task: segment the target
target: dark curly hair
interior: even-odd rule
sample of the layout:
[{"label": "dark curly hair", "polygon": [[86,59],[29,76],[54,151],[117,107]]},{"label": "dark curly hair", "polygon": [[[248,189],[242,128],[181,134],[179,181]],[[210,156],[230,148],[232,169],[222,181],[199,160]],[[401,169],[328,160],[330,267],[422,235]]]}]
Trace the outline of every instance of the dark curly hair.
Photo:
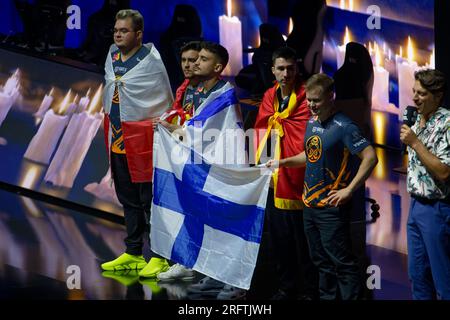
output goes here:
[{"label": "dark curly hair", "polygon": [[442,100],[444,95],[447,88],[447,84],[446,82],[445,75],[441,72],[437,70],[433,69],[423,69],[425,70],[416,71],[414,75],[416,80],[420,82],[421,86],[430,92],[434,95],[438,94],[442,94]]}]

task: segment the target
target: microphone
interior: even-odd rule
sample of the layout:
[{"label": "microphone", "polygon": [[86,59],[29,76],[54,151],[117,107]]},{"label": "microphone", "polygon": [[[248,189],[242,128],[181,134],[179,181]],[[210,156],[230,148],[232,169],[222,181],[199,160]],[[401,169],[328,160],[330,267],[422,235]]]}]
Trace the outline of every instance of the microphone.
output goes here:
[{"label": "microphone", "polygon": [[418,113],[417,112],[417,107],[413,106],[407,106],[404,112],[403,117],[403,124],[406,124],[407,126],[412,127],[414,124],[416,122]]},{"label": "microphone", "polygon": [[[417,112],[417,107],[413,106],[407,106],[403,114],[403,124],[407,125],[408,127],[412,127],[415,123],[416,122],[418,113]],[[407,149],[407,145],[403,144],[402,147],[402,154],[405,154]]]}]

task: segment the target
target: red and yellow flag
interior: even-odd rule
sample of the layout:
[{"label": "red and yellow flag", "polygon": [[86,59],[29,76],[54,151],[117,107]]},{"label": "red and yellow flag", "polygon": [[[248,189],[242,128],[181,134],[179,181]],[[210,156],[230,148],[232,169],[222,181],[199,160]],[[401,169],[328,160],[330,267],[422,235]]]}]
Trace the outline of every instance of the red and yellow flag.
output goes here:
[{"label": "red and yellow flag", "polygon": [[[266,129],[264,130],[256,130],[256,164],[260,161],[261,155],[266,146],[272,131],[275,130],[276,137],[275,152],[274,158],[278,160],[296,155],[304,151],[304,137],[306,130],[307,123],[311,115],[307,105],[304,84],[302,83],[293,90],[289,99],[288,107],[283,112],[278,112],[279,106],[277,95],[278,84],[266,91],[259,109],[255,124],[255,129]],[[304,168],[283,168],[275,169],[273,176],[275,201],[274,201],[276,208],[291,210],[298,210],[303,208],[303,203],[301,199],[303,188],[304,172]]]}]

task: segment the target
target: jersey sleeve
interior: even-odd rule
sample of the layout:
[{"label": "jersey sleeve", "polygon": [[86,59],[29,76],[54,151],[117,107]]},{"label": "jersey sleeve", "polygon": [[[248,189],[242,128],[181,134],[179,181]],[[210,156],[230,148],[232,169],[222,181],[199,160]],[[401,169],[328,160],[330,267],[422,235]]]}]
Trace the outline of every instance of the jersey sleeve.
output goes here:
[{"label": "jersey sleeve", "polygon": [[370,142],[362,135],[360,130],[359,129],[355,124],[351,123],[346,126],[346,127],[343,138],[343,142],[344,144],[350,152],[352,154],[356,154],[360,152],[370,145]]}]

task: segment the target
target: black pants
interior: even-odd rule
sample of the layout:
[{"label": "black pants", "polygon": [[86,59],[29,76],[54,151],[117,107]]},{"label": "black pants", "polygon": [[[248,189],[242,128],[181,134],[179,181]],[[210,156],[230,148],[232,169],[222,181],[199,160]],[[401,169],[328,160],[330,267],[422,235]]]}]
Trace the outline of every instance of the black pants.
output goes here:
[{"label": "black pants", "polygon": [[318,285],[318,273],[316,268],[311,261],[303,228],[303,212],[300,210],[285,210],[276,208],[274,204],[274,190],[269,188],[266,210],[270,242],[272,247],[274,256],[276,260],[276,265],[279,281],[279,289],[283,291],[289,298],[295,298],[299,295],[306,295],[313,297],[317,295]]},{"label": "black pants", "polygon": [[360,275],[357,260],[352,252],[350,228],[350,209],[347,205],[342,207],[322,208],[304,208],[304,228],[310,251],[310,255],[313,262],[319,269],[319,289],[320,299],[329,300],[333,300],[340,296],[344,300],[359,299],[361,291]]},{"label": "black pants", "polygon": [[[142,255],[144,235],[148,235],[149,230],[150,212],[152,200],[152,182],[140,183],[133,183],[129,173],[126,156],[125,154],[118,154],[111,152],[111,163],[112,175],[117,196],[119,201],[122,205],[124,210],[124,214],[127,236],[124,241],[126,246],[126,253],[133,255]],[[156,257],[156,254],[151,255]]]}]

